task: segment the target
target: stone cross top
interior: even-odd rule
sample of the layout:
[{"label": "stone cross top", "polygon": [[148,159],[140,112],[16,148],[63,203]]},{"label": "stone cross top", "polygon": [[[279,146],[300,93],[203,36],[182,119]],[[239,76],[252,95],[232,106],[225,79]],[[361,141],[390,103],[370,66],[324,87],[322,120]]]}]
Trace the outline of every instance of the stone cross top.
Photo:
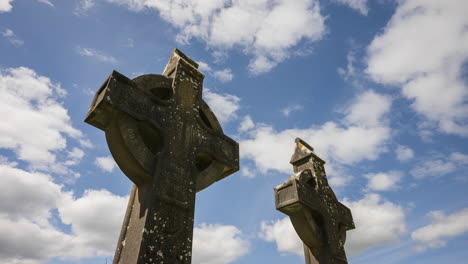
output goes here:
[{"label": "stone cross top", "polygon": [[191,263],[192,242],[195,199],[195,193],[207,187],[217,181],[239,170],[239,152],[238,143],[224,135],[220,125],[215,116],[202,98],[203,74],[197,70],[199,65],[175,48],[162,75],[148,74],[137,77],[132,80],[114,70],[96,94],[86,118],[86,122],[104,131],[109,148],[119,167],[134,183],[113,262],[115,264],[156,263],[160,264]]},{"label": "stone cross top", "polygon": [[295,174],[290,177],[284,184],[278,186],[274,189],[275,195],[276,209],[290,216],[289,217],[297,233],[304,244],[304,251],[306,260],[306,264],[347,264],[347,262],[344,246],[347,231],[355,228],[351,212],[349,209],[338,201],[333,191],[328,184],[324,168],[325,162],[314,153],[313,148],[297,137],[295,151],[290,162],[293,166]]}]

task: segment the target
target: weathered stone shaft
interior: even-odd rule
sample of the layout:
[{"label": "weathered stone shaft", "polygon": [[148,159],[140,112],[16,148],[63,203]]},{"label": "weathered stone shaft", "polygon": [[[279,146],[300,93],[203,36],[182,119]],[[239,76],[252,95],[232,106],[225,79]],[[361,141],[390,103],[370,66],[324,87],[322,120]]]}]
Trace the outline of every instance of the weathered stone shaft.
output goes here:
[{"label": "weathered stone shaft", "polygon": [[[191,263],[191,254],[195,199],[196,190],[195,185],[196,173],[189,163],[176,163],[176,158],[167,155],[164,159],[160,160],[155,175],[153,183],[133,188],[122,231],[114,259],[114,263]],[[175,186],[172,179],[180,180]]]}]

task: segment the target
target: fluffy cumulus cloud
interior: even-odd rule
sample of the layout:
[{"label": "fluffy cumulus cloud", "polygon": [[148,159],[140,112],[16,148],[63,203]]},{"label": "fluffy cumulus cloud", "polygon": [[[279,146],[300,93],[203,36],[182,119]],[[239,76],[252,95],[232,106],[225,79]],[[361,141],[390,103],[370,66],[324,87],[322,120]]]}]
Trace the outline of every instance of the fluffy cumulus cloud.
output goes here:
[{"label": "fluffy cumulus cloud", "polygon": [[[63,186],[54,182],[50,176],[42,173],[30,172],[8,165],[0,165],[0,171],[3,183],[0,188],[0,257],[3,263],[29,263],[33,264],[44,263],[54,257],[65,259],[70,259],[109,255],[113,251],[127,202],[127,197],[120,197],[106,191],[87,190],[81,198],[75,198],[72,192],[63,191]],[[71,226],[71,233],[65,233],[55,226],[56,220]],[[58,211],[57,220],[53,215],[54,210]]]},{"label": "fluffy cumulus cloud", "polygon": [[405,1],[399,1],[399,6],[381,35],[376,36],[368,48],[367,71],[371,78],[378,82],[399,87],[404,97],[411,101],[411,107],[440,131],[446,133],[468,136],[468,88],[464,74],[468,57],[468,32],[466,28],[468,17],[465,12],[468,8],[468,2],[455,0],[440,1],[436,0],[409,0]]},{"label": "fluffy cumulus cloud", "polygon": [[117,165],[112,156],[108,155],[110,156],[98,157],[96,158],[95,162],[96,166],[97,166],[104,171],[108,172],[112,172],[115,167],[116,169]]},{"label": "fluffy cumulus cloud", "polygon": [[417,164],[410,172],[414,177],[418,179],[435,176],[442,176],[456,171],[461,168],[465,167],[468,163],[468,155],[461,153],[455,152],[445,157],[437,158],[433,158],[425,160]]},{"label": "fluffy cumulus cloud", "polygon": [[360,200],[352,201],[345,199],[342,203],[351,209],[356,229],[347,232],[347,240],[345,246],[347,254],[351,256],[355,256],[360,254],[366,250],[375,247],[391,244],[398,243],[400,235],[404,233],[406,229],[405,224],[405,217],[403,209],[398,205],[384,200],[377,194],[370,193]]},{"label": "fluffy cumulus cloud", "polygon": [[182,43],[186,43],[193,38],[203,41],[209,47],[219,54],[235,47],[242,49],[245,53],[253,56],[248,67],[252,73],[257,74],[269,71],[292,54],[292,49],[297,48],[305,41],[312,42],[320,40],[325,33],[325,18],[321,15],[319,2],[315,0],[300,0],[296,1],[280,0],[264,0],[256,1],[240,0],[230,1],[226,0],[204,1],[170,0],[107,0],[108,2],[126,6],[130,9],[138,11],[148,8],[157,10],[162,18],[180,30],[177,36],[177,40]]},{"label": "fluffy cumulus cloud", "polygon": [[365,174],[364,177],[368,179],[367,189],[369,190],[376,191],[384,191],[393,190],[397,188],[397,184],[400,180],[402,176],[402,172],[398,171],[391,171],[389,172],[385,172],[373,173]]},{"label": "fluffy cumulus cloud", "polygon": [[427,248],[436,248],[446,246],[447,242],[447,239],[461,235],[468,232],[468,208],[465,208],[446,216],[442,211],[431,211],[429,215],[431,219],[431,224],[427,225],[416,230],[411,235],[412,239],[419,243],[418,248],[419,250],[423,250]]},{"label": "fluffy cumulus cloud", "polygon": [[67,194],[62,192],[62,187],[52,182],[51,176],[41,173],[32,173],[7,165],[0,165],[0,173],[2,176],[2,183],[0,187],[0,215],[14,221],[23,218],[31,219],[44,225],[50,216],[50,209],[58,207],[60,200]]},{"label": "fluffy cumulus cloud", "polygon": [[230,263],[236,260],[242,256],[248,253],[250,245],[247,239],[242,238],[242,232],[234,226],[228,225],[219,225],[205,224],[206,223],[194,228],[193,239],[193,257],[192,262],[196,264],[221,264]]},{"label": "fluffy cumulus cloud", "polygon": [[[356,227],[356,229],[347,232],[346,251],[349,256],[356,256],[371,248],[400,242],[399,237],[406,231],[405,222],[405,216],[403,210],[400,206],[384,200],[377,194],[370,193],[360,200],[352,201],[346,199],[342,202],[351,209]],[[297,235],[288,217],[279,220],[261,223],[261,227],[262,231],[260,237],[266,241],[275,242],[279,252],[303,255],[303,248],[301,240]]]},{"label": "fluffy cumulus cloud", "polygon": [[240,109],[240,98],[234,95],[228,94],[221,94],[213,92],[207,88],[203,94],[204,99],[218,119],[222,123],[226,123],[238,117],[237,116],[236,112]]},{"label": "fluffy cumulus cloud", "polygon": [[367,4],[367,0],[332,0],[335,2],[341,4],[346,5],[355,10],[359,12],[363,15],[367,15],[369,11]]},{"label": "fluffy cumulus cloud", "polygon": [[[67,93],[60,85],[52,82],[49,78],[39,75],[29,68],[21,67],[7,69],[0,72],[0,111],[3,117],[0,127],[0,148],[6,148],[14,151],[18,159],[25,161],[37,168],[50,169],[60,172],[67,172],[63,164],[58,164],[57,154],[65,151],[67,147],[67,137],[72,138],[78,141],[84,146],[90,146],[89,141],[85,140],[84,135],[72,126],[70,118],[66,110],[59,100]],[[31,136],[31,131],[34,131],[34,136]]]},{"label": "fluffy cumulus cloud", "polygon": [[110,255],[114,251],[123,219],[128,198],[115,195],[106,190],[86,190],[81,198],[68,197],[62,201],[58,209],[61,221],[65,224],[71,225],[72,232],[74,236],[73,244],[71,244],[67,253],[67,257],[80,258],[88,256]]},{"label": "fluffy cumulus cloud", "polygon": [[318,154],[327,161],[328,165],[327,169],[332,176],[330,183],[339,185],[344,182],[333,175],[333,165],[350,165],[365,160],[376,160],[381,152],[387,151],[385,145],[390,136],[390,130],[386,117],[391,105],[391,98],[370,90],[358,95],[344,112],[345,116],[337,122],[327,122],[320,126],[305,128],[286,129],[279,132],[269,125],[261,124],[256,124],[244,134],[240,141],[241,158],[253,160],[260,172],[265,173],[270,169],[285,173],[291,173],[291,166],[284,160],[289,160],[291,153],[287,151],[277,151],[280,150],[292,150],[294,139],[300,137],[313,146]]},{"label": "fluffy cumulus cloud", "polygon": [[4,12],[8,12],[12,10],[12,8],[13,8],[11,4],[14,1],[12,0],[0,0],[0,13]]},{"label": "fluffy cumulus cloud", "polygon": [[279,252],[289,254],[295,254],[301,256],[304,254],[303,250],[303,244],[296,232],[291,222],[289,217],[285,217],[275,221],[263,221],[261,224],[261,232],[259,235],[262,239],[268,242],[275,242]]},{"label": "fluffy cumulus cloud", "polygon": [[[34,172],[30,172],[14,167],[15,164],[10,162],[3,155],[0,160],[0,173],[2,180],[0,187],[0,258],[4,264],[39,264],[46,263],[53,258],[57,258],[71,262],[81,259],[100,256],[108,256],[112,254],[118,237],[128,198],[112,194],[106,190],[85,190],[81,196],[76,196],[72,191],[66,192],[62,185],[55,183],[50,175]],[[237,227],[229,225],[220,225],[202,224],[194,229],[193,263],[214,264],[231,263],[249,252],[250,244]],[[56,226],[57,222],[69,225],[71,232],[65,232]],[[73,155],[80,155],[72,151]]]}]

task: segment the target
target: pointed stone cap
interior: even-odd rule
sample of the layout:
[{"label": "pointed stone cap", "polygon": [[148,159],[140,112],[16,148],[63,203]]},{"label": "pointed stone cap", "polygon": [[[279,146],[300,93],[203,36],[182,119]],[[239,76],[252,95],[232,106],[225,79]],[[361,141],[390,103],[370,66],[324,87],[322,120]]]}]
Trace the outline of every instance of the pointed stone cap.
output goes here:
[{"label": "pointed stone cap", "polygon": [[205,76],[200,72],[198,70],[199,65],[193,60],[176,48],[172,51],[171,57],[168,62],[163,72],[163,75],[167,76],[171,76],[175,69],[179,61],[182,60],[188,65],[190,65],[195,70],[202,76]]},{"label": "pointed stone cap", "polygon": [[312,156],[316,159],[320,160],[324,164],[325,162],[319,157],[314,153],[314,149],[308,144],[300,138],[296,138],[295,140],[296,146],[295,151],[291,158],[290,163],[291,165],[301,164],[305,162]]}]

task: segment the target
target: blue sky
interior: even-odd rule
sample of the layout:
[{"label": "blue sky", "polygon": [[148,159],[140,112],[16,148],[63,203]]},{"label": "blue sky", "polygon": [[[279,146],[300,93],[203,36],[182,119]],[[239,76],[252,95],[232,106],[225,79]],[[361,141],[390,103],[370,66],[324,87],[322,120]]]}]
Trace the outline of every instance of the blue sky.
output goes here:
[{"label": "blue sky", "polygon": [[177,0],[79,0],[67,1],[45,0],[0,0],[0,178],[0,259],[6,264],[67,263],[104,263],[112,259],[132,182],[114,165],[103,132],[83,122],[94,93],[113,69],[131,78],[147,73],[161,73],[173,48],[177,47],[200,64],[200,70],[205,73],[204,98],[220,120],[225,133],[240,142],[241,170],[197,194],[193,252],[193,263],[303,263],[302,246],[288,219],[274,208],[273,188],[286,180],[292,172],[289,159],[294,149],[294,137],[302,137],[325,160],[328,178],[338,198],[352,210],[357,229],[349,232],[346,246],[349,262],[353,264],[382,263],[464,263],[468,257],[468,174],[468,63],[467,1],[411,0],[322,0],[195,1]]}]

